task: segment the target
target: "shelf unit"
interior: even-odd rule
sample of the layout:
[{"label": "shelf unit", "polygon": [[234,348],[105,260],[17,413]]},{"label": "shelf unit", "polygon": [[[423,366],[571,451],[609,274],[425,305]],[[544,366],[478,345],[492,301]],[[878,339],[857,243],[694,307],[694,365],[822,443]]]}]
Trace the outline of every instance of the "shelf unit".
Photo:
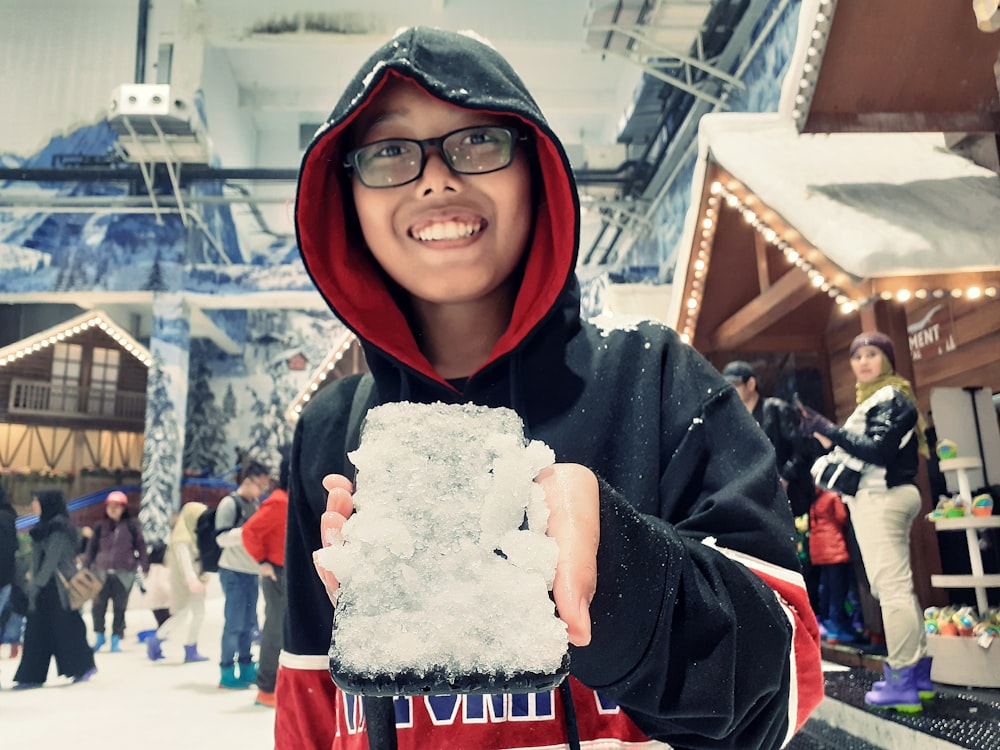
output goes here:
[{"label": "shelf unit", "polygon": [[[974,637],[945,637],[928,634],[927,639],[928,653],[933,656],[931,680],[948,684],[995,688],[1000,686],[1000,644],[995,643],[987,648]],[[938,588],[973,588],[976,594],[978,612],[982,614],[989,608],[987,588],[1000,588],[1000,574],[985,575],[977,530],[1000,527],[1000,516],[969,516],[938,519],[933,523],[937,532],[965,531],[972,575],[931,575],[931,584]],[[941,470],[955,472],[960,494],[971,506],[971,490],[968,471],[981,469],[982,463],[976,458],[956,458],[939,461]]]},{"label": "shelf unit", "polygon": [[[933,523],[937,532],[965,530],[972,575],[931,575],[931,585],[937,588],[971,588],[975,590],[977,607],[980,614],[986,611],[988,606],[987,588],[1000,588],[1000,574],[986,575],[984,572],[977,530],[989,528],[1000,528],[1000,516],[969,516],[939,519]],[[942,472],[955,472],[959,488],[959,495],[971,506],[972,495],[968,472],[982,468],[982,462],[976,458],[955,458],[940,461],[939,465]]]}]

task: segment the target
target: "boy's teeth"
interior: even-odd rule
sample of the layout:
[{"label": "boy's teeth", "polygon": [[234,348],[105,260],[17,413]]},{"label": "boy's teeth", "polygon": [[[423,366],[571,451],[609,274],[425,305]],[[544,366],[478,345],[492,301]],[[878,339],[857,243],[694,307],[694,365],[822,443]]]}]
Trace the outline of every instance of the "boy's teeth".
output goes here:
[{"label": "boy's teeth", "polygon": [[418,239],[424,241],[460,239],[473,235],[478,229],[478,225],[462,222],[448,221],[450,222],[437,223],[426,226],[418,230],[415,234]]}]

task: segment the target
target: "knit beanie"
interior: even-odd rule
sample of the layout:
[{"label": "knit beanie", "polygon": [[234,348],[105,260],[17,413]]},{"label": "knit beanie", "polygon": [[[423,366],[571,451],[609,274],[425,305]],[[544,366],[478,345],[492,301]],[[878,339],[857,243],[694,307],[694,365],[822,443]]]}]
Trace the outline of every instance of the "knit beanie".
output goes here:
[{"label": "knit beanie", "polygon": [[864,346],[873,346],[881,350],[885,355],[894,372],[896,368],[893,345],[891,340],[885,333],[877,332],[865,332],[855,337],[850,346],[850,355],[853,356],[858,349]]}]

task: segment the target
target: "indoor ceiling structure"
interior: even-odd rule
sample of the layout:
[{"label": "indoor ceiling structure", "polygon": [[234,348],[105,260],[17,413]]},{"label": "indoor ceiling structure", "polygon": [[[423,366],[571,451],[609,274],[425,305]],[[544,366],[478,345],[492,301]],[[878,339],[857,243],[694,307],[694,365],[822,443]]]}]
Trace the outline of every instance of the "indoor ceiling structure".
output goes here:
[{"label": "indoor ceiling structure", "polygon": [[[579,182],[584,213],[580,258],[589,264],[614,266],[617,240],[650,221],[640,212],[654,202],[694,138],[702,106],[717,108],[739,80],[726,72],[746,41],[745,36],[730,44],[738,24],[750,30],[767,4],[766,0],[514,0],[499,4],[472,0],[370,0],[363,2],[236,0],[163,1],[140,0],[126,12],[136,14],[135,79],[111,94],[125,98],[129,84],[169,84],[169,99],[186,104],[194,126],[197,108],[208,122],[196,124],[191,158],[169,174],[174,208],[211,202],[249,203],[263,232],[289,239],[292,235],[290,204],[301,153],[364,58],[401,27],[418,24],[476,32],[496,46],[519,71],[566,148]],[[156,173],[166,182],[162,161],[149,158],[166,136],[177,149],[180,142],[172,133],[136,133],[120,108],[108,114],[121,139],[119,154],[151,200]],[[121,179],[121,163],[102,165],[91,160],[73,166],[73,171],[0,169],[0,178],[10,180]],[[184,193],[193,183],[222,180],[230,190],[226,199]],[[144,208],[139,195],[129,200],[129,211]],[[154,168],[140,173],[144,159]]]},{"label": "indoor ceiling structure", "polygon": [[[566,149],[577,178],[583,210],[580,262],[598,273],[627,263],[622,248],[651,227],[654,208],[691,152],[701,114],[722,108],[730,91],[743,85],[729,70],[737,68],[754,28],[772,3],[768,0],[512,0],[502,3],[464,0],[293,0],[279,4],[269,0],[139,0],[123,10],[122,27],[134,30],[135,75],[111,93],[108,121],[118,136],[117,152],[103,162],[92,157],[39,168],[0,168],[0,182],[130,181],[129,195],[100,199],[61,195],[42,205],[36,197],[5,196],[0,204],[20,211],[177,213],[204,246],[208,262],[241,263],[248,259],[228,256],[202,216],[210,207],[227,204],[251,218],[260,234],[293,244],[292,206],[301,153],[349,80],[372,51],[401,27],[419,24],[478,33],[501,51],[519,72]],[[138,128],[143,118],[128,116],[129,96],[156,86],[169,86],[159,127]],[[148,303],[123,295],[99,301],[121,316],[141,315],[139,330],[149,326]],[[210,338],[225,351],[235,347],[206,317],[192,315],[192,335]],[[284,305],[280,294],[270,303],[258,295],[254,303]],[[97,295],[81,295],[79,304],[98,303]],[[199,187],[222,186],[210,195]]]}]

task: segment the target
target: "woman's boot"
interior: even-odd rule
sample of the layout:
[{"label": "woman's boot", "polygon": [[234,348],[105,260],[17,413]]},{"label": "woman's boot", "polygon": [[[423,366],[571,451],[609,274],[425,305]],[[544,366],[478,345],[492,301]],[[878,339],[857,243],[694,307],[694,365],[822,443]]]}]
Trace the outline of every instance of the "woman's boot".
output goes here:
[{"label": "woman's boot", "polygon": [[884,679],[884,686],[879,689],[873,689],[865,694],[865,703],[875,708],[886,709],[893,709],[905,713],[917,713],[923,710],[916,684],[916,677],[917,665],[894,669],[886,662],[883,667]]},{"label": "woman's boot", "polygon": [[[916,671],[915,684],[922,702],[932,701],[935,696],[935,688],[931,678],[932,657],[926,656],[921,658],[915,666]],[[884,680],[880,680],[872,684],[872,689],[876,691],[883,689],[887,684]]]}]

